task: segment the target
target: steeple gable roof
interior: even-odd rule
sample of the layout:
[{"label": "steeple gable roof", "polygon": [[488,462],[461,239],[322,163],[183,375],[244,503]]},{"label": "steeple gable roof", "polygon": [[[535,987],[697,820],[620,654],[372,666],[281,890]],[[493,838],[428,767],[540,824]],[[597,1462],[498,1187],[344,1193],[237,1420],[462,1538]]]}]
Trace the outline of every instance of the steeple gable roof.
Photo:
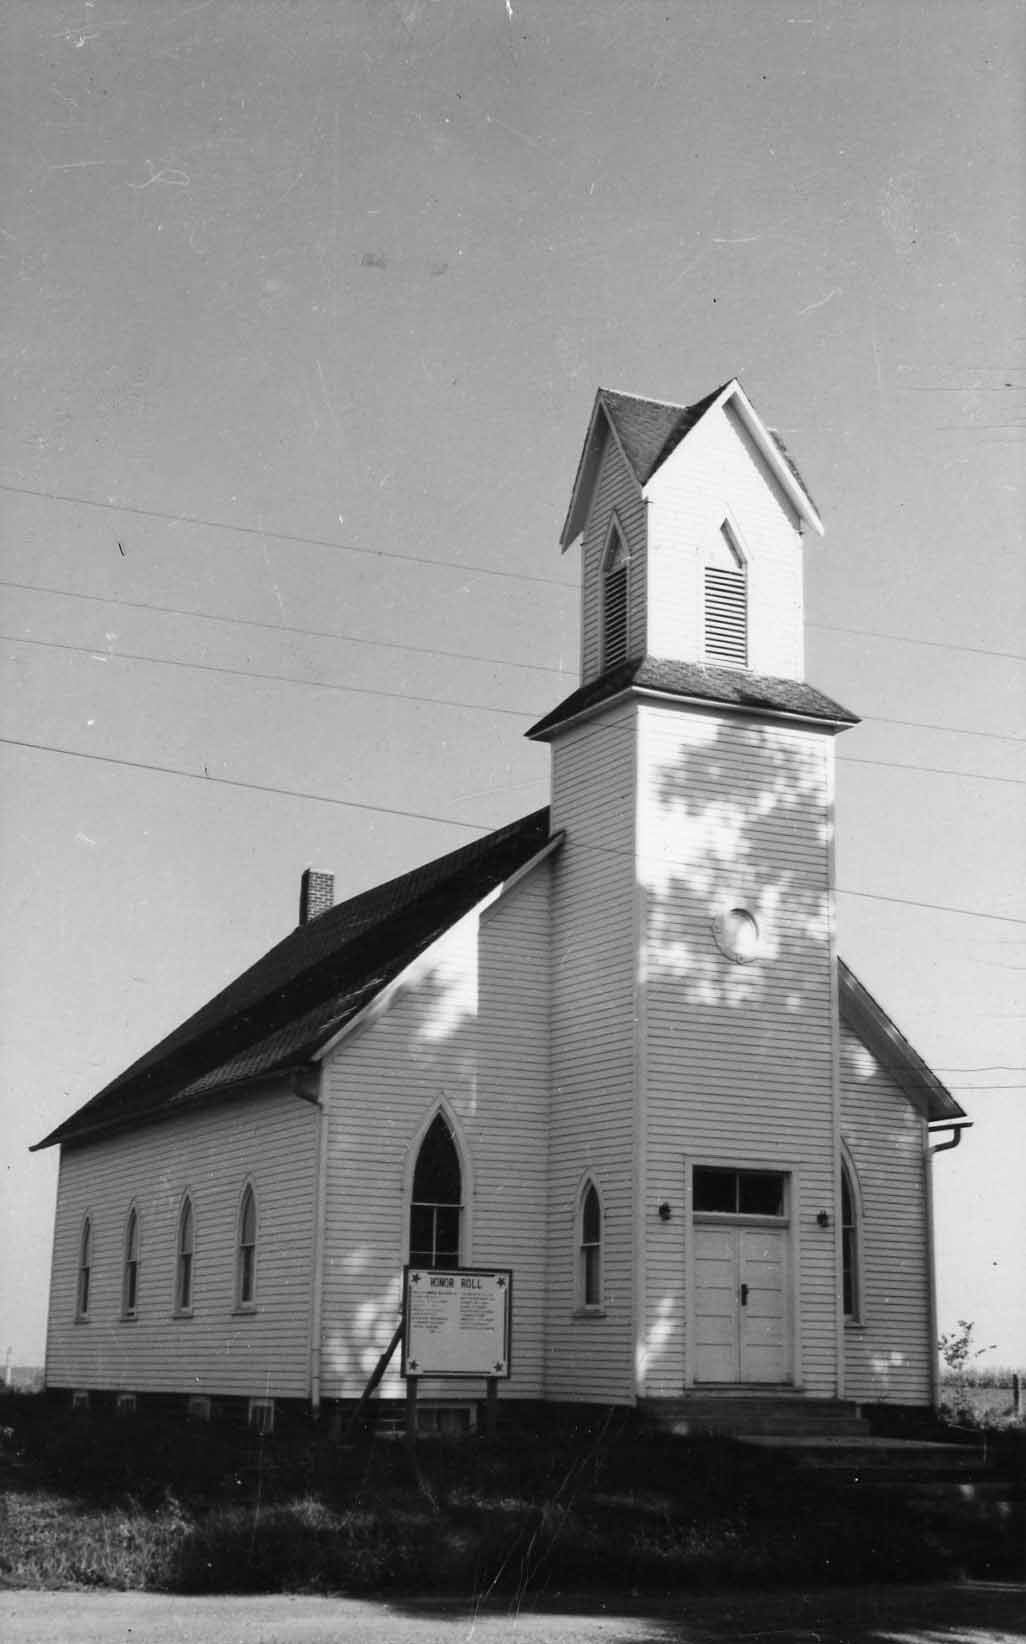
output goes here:
[{"label": "steeple gable roof", "polygon": [[612,436],[616,440],[641,491],[646,486],[679,445],[713,407],[732,403],[777,481],[801,519],[821,536],[824,526],[806,485],[780,438],[761,421],[736,377],[689,405],[653,400],[601,387],[597,392],[560,541],[564,550],[574,542],[584,527],[605,438]]}]

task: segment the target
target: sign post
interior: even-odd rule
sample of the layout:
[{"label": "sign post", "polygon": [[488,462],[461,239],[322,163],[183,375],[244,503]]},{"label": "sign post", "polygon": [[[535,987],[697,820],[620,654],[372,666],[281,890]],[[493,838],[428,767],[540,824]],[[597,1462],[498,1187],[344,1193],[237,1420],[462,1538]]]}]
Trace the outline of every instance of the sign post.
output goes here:
[{"label": "sign post", "polygon": [[417,1385],[423,1378],[485,1378],[487,1390],[486,1430],[494,1433],[498,1381],[511,1375],[512,1270],[483,1268],[427,1269],[408,1266],[404,1269],[402,1373],[407,1386],[407,1432],[411,1436],[416,1424]]}]

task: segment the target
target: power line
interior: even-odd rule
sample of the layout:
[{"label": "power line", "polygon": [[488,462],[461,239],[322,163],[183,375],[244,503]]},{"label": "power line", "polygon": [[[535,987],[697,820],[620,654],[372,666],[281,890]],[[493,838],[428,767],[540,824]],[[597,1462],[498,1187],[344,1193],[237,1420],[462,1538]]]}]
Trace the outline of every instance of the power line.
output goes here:
[{"label": "power line", "polygon": [[965,772],[945,767],[930,767],[914,764],[842,755],[838,754],[838,763],[876,766],[899,769],[908,772],[915,772],[953,776],[976,781],[1014,785],[1026,786],[1026,779],[992,776],[971,772]]},{"label": "power line", "polygon": [[[578,586],[559,579],[483,566],[456,560],[369,548],[363,546],[184,514],[177,514],[124,503],[106,502],[76,494],[42,490],[0,481],[0,491],[84,506],[100,510],[231,532],[236,534],[388,560],[456,570],[466,574],[528,582],[557,588],[576,595]],[[892,641],[1026,662],[1026,655],[847,626],[807,621],[806,626],[824,631],[839,632]]]},{"label": "power line", "polygon": [[466,574],[537,583],[576,593],[576,587],[559,579],[477,565],[455,560],[368,548],[362,546],[183,514],[178,514],[121,503],[105,502],[79,495],[42,490],[0,482],[0,491],[31,496],[44,500],[69,503],[106,511],[230,532],[240,535],[291,543],[375,558],[458,570]]},{"label": "power line", "polygon": [[176,768],[7,737],[0,736],[0,743],[35,751],[48,752],[83,760],[100,762],[114,766],[173,776],[206,784],[225,785],[245,790],[278,795],[341,807],[461,827],[482,833],[492,831],[491,826],[449,817],[398,808],[352,801],[305,791],[188,771]]},{"label": "power line", "polygon": [[[177,768],[66,748],[56,745],[0,736],[0,744],[159,774],[169,775],[208,784],[219,784],[258,792],[275,794],[343,807],[456,826],[483,833],[492,831],[491,825],[480,824],[453,817],[345,800],[309,792],[186,771]],[[836,893],[1015,925],[1026,925],[1026,919],[958,906],[854,890],[836,885]],[[578,842],[578,846],[605,854],[626,856],[631,853],[612,847],[602,847],[589,842]]]},{"label": "power line", "polygon": [[977,1067],[937,1067],[936,1072],[964,1074],[981,1074],[987,1072],[1021,1072],[1026,1071],[1026,1066],[1020,1064],[1010,1065],[997,1064]]},{"label": "power line", "polygon": [[456,660],[484,663],[562,676],[567,670],[501,658],[415,645],[403,642],[369,639],[339,631],[312,629],[281,623],[274,623],[146,602],[126,600],[108,596],[100,596],[47,586],[0,579],[0,586],[136,610],[181,616],[230,626],[249,627],[281,634],[336,639],[361,646],[399,650]]},{"label": "power line", "polygon": [[84,647],[65,642],[48,641],[0,633],[0,640],[95,657],[104,661],[144,662],[155,665],[345,693],[367,695],[391,700],[449,707],[467,711],[491,713],[524,719],[533,716],[527,711],[397,691],[391,691],[318,680],[307,680],[296,677],[223,666],[121,651],[105,651],[98,647]]},{"label": "power line", "polygon": [[[452,651],[433,646],[421,646],[402,641],[373,639],[335,630],[310,629],[295,625],[228,616],[200,610],[91,594],[70,589],[0,578],[0,586],[127,609],[174,615],[228,626],[249,627],[273,633],[341,640],[359,646],[407,651],[411,653],[513,668],[565,677],[569,670],[480,654]],[[1026,738],[968,727],[961,727],[869,714],[862,716],[862,723],[879,723],[933,730],[943,733],[978,737],[1026,745]]]},{"label": "power line", "polygon": [[889,640],[896,642],[949,650],[957,650],[969,653],[1022,662],[1026,662],[1026,655],[1019,653],[1013,653],[985,648],[931,640],[867,629],[812,621],[807,621],[806,626],[824,631],[837,632]]}]

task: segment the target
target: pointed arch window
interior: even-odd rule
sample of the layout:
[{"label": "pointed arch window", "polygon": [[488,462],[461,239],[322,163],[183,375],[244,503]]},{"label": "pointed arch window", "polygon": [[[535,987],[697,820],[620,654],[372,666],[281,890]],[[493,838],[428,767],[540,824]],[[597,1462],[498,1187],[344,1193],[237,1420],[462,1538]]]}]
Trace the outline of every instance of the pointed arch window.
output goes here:
[{"label": "pointed arch window", "polygon": [[600,1197],[595,1182],[588,1179],[581,1196],[579,1214],[578,1265],[578,1307],[585,1309],[599,1309],[602,1304],[602,1210]]},{"label": "pointed arch window", "polygon": [[236,1306],[241,1309],[251,1309],[255,1307],[256,1254],[257,1234],[257,1210],[255,1196],[251,1184],[246,1184],[240,1207],[238,1233],[236,1283]]},{"label": "pointed arch window", "polygon": [[623,537],[618,527],[614,523],[603,561],[602,606],[602,664],[603,672],[625,661],[628,653],[628,591],[629,557]]},{"label": "pointed arch window", "polygon": [[124,1261],[122,1291],[122,1317],[128,1321],[137,1318],[140,1262],[140,1225],[137,1210],[133,1206],[129,1214],[125,1232]]},{"label": "pointed arch window", "polygon": [[452,1130],[440,1112],[434,1118],[420,1147],[414,1172],[410,1212],[409,1257],[411,1266],[427,1268],[454,1268],[460,1265],[462,1215],[462,1174],[459,1156]]},{"label": "pointed arch window", "polygon": [[705,568],[704,599],[705,657],[711,662],[744,667],[748,666],[748,597],[746,560],[736,535],[728,521],[723,520],[715,550]]},{"label": "pointed arch window", "polygon": [[91,1218],[87,1215],[82,1226],[80,1239],[76,1294],[76,1317],[82,1320],[88,1319],[91,1294],[92,1260],[93,1232]]},{"label": "pointed arch window", "polygon": [[194,1263],[195,1221],[191,1198],[186,1196],[182,1205],[178,1223],[176,1267],[175,1310],[180,1314],[192,1313],[194,1286]]},{"label": "pointed arch window", "polygon": [[850,1167],[842,1160],[841,1171],[841,1207],[843,1312],[846,1323],[860,1324],[862,1316],[859,1202]]}]

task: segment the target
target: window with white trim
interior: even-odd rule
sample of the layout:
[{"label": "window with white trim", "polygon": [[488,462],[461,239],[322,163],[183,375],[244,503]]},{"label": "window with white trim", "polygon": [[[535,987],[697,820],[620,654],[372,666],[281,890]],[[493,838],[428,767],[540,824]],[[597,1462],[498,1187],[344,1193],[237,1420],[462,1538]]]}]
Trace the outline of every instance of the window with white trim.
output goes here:
[{"label": "window with white trim", "polygon": [[246,1184],[240,1207],[238,1233],[236,1280],[236,1306],[241,1309],[253,1309],[255,1305],[256,1252],[257,1234],[257,1214],[255,1197],[251,1184]]},{"label": "window with white trim", "polygon": [[91,1218],[87,1215],[83,1222],[80,1240],[76,1292],[76,1318],[83,1320],[88,1319],[91,1294],[93,1234]]},{"label": "window with white trim", "polygon": [[704,656],[711,662],[743,667],[748,666],[748,597],[746,560],[735,533],[726,519],[720,526],[717,548],[704,569]]},{"label": "window with white trim", "polygon": [[140,1262],[140,1226],[137,1209],[133,1206],[130,1211],[126,1227],[125,1238],[122,1294],[122,1317],[128,1321],[137,1318]]},{"label": "window with white trim", "polygon": [[460,1263],[462,1211],[462,1174],[459,1155],[453,1133],[443,1114],[438,1112],[433,1120],[420,1147],[414,1172],[411,1198],[409,1236],[409,1260],[411,1266],[425,1268],[456,1268]]},{"label": "window with white trim", "polygon": [[602,1277],[602,1210],[600,1197],[595,1182],[589,1179],[585,1185],[580,1199],[579,1216],[577,1292],[578,1307],[585,1309],[601,1309],[603,1296]]},{"label": "window with white trim", "polygon": [[628,597],[629,557],[620,529],[614,523],[603,562],[602,597],[602,666],[604,671],[616,666],[626,660],[628,653]]},{"label": "window with white trim", "polygon": [[194,1258],[195,1226],[193,1209],[190,1196],[186,1196],[181,1207],[177,1231],[175,1309],[178,1314],[187,1315],[192,1312],[194,1287]]},{"label": "window with white trim", "polygon": [[858,1202],[848,1165],[842,1160],[841,1171],[841,1206],[843,1311],[846,1322],[859,1323],[861,1318],[861,1280],[859,1258]]}]

